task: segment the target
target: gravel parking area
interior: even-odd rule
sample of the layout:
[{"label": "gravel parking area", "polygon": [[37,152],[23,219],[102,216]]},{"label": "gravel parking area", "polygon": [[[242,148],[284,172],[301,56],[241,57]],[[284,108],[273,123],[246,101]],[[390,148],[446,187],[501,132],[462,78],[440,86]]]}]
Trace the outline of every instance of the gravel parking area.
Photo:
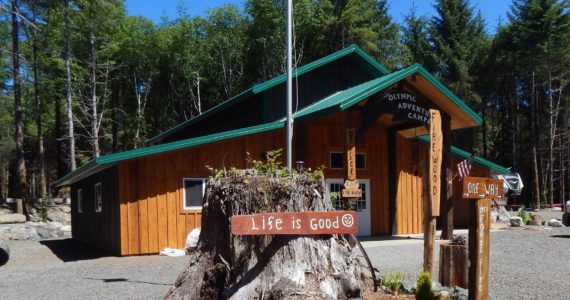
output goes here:
[{"label": "gravel parking area", "polygon": [[11,256],[9,262],[5,265],[0,267],[0,299],[160,299],[166,292],[185,267],[188,261],[188,256],[180,257],[145,256],[129,257],[116,257],[84,244],[68,239],[61,240],[33,241],[9,241]]},{"label": "gravel parking area", "polygon": [[[544,229],[546,228],[537,226],[528,226],[523,228],[510,228],[491,232],[490,271],[490,295],[492,299],[570,299],[570,263],[568,262],[570,249],[570,227]],[[374,266],[383,274],[398,270],[403,272],[409,281],[415,281],[423,263],[423,240],[419,238],[403,238],[384,241],[368,241],[363,244]],[[561,212],[546,211],[538,213],[546,219],[555,218],[561,219]],[[435,255],[436,267],[439,263],[439,246],[437,246]],[[437,266],[434,271],[437,279],[438,273]]]}]

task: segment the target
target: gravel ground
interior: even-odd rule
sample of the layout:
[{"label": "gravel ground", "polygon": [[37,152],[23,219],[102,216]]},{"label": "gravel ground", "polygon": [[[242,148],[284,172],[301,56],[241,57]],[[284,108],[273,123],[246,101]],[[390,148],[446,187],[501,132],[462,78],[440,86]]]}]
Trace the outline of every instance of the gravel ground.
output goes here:
[{"label": "gravel ground", "polygon": [[[570,299],[570,254],[570,227],[545,229],[537,226],[528,226],[524,228],[511,228],[491,232],[490,271],[490,295],[492,299]],[[380,242],[374,241],[362,242],[374,266],[384,275],[397,270],[403,272],[408,280],[415,281],[423,263],[423,240],[416,238],[409,239],[403,238]],[[562,214],[558,211],[543,211],[537,213],[547,220],[553,218],[560,219]],[[438,275],[439,250],[438,245],[435,255],[435,279]]]},{"label": "gravel ground", "polygon": [[91,247],[69,239],[64,240],[34,241],[8,241],[11,251],[10,261],[5,265],[0,267],[0,299],[158,299],[162,297],[185,267],[188,261],[188,256],[182,257],[141,256],[133,257],[115,257]]}]

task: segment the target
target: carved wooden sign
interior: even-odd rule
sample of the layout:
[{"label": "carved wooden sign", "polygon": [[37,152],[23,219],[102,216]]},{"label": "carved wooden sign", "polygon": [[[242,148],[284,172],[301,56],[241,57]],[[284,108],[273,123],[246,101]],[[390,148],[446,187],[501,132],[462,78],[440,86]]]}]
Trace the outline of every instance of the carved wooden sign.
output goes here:
[{"label": "carved wooden sign", "polygon": [[307,235],[330,234],[356,234],[357,230],[357,216],[355,211],[342,211],[320,212],[311,211],[309,212],[296,212],[268,213],[252,215],[231,216],[231,233],[235,235],[261,235],[265,234],[284,235]]},{"label": "carved wooden sign", "polygon": [[440,212],[440,200],[441,172],[443,140],[441,121],[441,116],[439,110],[429,109],[430,119],[430,138],[429,161],[429,191],[431,199],[431,208],[432,216],[439,216]]},{"label": "carved wooden sign", "polygon": [[344,184],[344,187],[342,191],[342,198],[360,198],[362,195],[362,191],[358,182],[356,178],[356,160],[355,137],[355,128],[348,128],[346,132],[346,161],[347,179]]},{"label": "carved wooden sign", "polygon": [[503,190],[503,181],[500,179],[487,178],[477,177],[465,177],[463,180],[463,198],[470,199],[481,199],[485,198],[490,199],[502,199],[504,191]]},{"label": "carved wooden sign", "polygon": [[494,199],[503,199],[503,185],[502,180],[498,179],[474,177],[465,177],[463,180],[463,198],[467,199],[471,199],[470,204],[469,252],[469,299],[488,299],[489,293],[489,261],[490,239],[491,203]]}]

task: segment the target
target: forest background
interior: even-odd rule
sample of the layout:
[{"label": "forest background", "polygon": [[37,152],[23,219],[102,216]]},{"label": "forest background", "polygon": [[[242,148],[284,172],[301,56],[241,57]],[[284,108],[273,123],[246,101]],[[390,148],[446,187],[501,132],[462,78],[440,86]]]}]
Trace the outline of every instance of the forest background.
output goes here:
[{"label": "forest background", "polygon": [[[285,0],[245,0],[243,8],[230,4],[211,9],[202,16],[191,16],[183,6],[179,6],[177,16],[156,22],[141,16],[128,16],[123,0],[2,0],[0,6],[0,197],[49,197],[58,193],[50,186],[54,181],[97,156],[143,147],[149,138],[224,101],[254,84],[285,73]],[[496,32],[490,33],[480,13],[469,0],[434,0],[434,16],[421,16],[413,6],[400,24],[388,14],[389,2],[385,0],[294,0],[295,40],[295,65],[299,66],[355,43],[393,72],[417,62],[427,68],[484,118],[482,127],[455,131],[454,144],[520,173],[527,187],[516,201],[535,207],[560,203],[570,198],[570,136],[568,82],[570,75],[570,32],[569,3],[565,0],[513,0],[506,19],[495,24]]]}]

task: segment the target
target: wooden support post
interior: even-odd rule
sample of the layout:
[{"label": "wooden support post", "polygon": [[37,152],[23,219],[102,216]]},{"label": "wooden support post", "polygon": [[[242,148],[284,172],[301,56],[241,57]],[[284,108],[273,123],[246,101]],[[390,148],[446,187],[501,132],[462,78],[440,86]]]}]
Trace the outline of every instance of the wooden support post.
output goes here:
[{"label": "wooden support post", "polygon": [[[436,218],[431,215],[431,205],[429,193],[429,184],[427,178],[429,176],[424,176],[423,201],[424,241],[424,259],[423,268],[424,272],[428,272],[430,275],[430,277],[433,277],[434,257],[434,249],[436,229]],[[424,174],[427,174],[427,170],[427,166],[423,169],[426,171]]]},{"label": "wooden support post", "polygon": [[449,240],[453,237],[454,222],[453,213],[454,215],[453,204],[453,199],[452,154],[451,150],[452,142],[451,122],[449,116],[444,115],[442,119],[443,145],[443,158],[441,171],[444,177],[441,183],[441,214],[442,228],[441,239]]},{"label": "wooden support post", "polygon": [[489,275],[490,225],[491,199],[470,200],[470,218],[469,241],[469,259],[470,263],[469,270],[469,300],[479,300],[488,299],[489,293]]}]

